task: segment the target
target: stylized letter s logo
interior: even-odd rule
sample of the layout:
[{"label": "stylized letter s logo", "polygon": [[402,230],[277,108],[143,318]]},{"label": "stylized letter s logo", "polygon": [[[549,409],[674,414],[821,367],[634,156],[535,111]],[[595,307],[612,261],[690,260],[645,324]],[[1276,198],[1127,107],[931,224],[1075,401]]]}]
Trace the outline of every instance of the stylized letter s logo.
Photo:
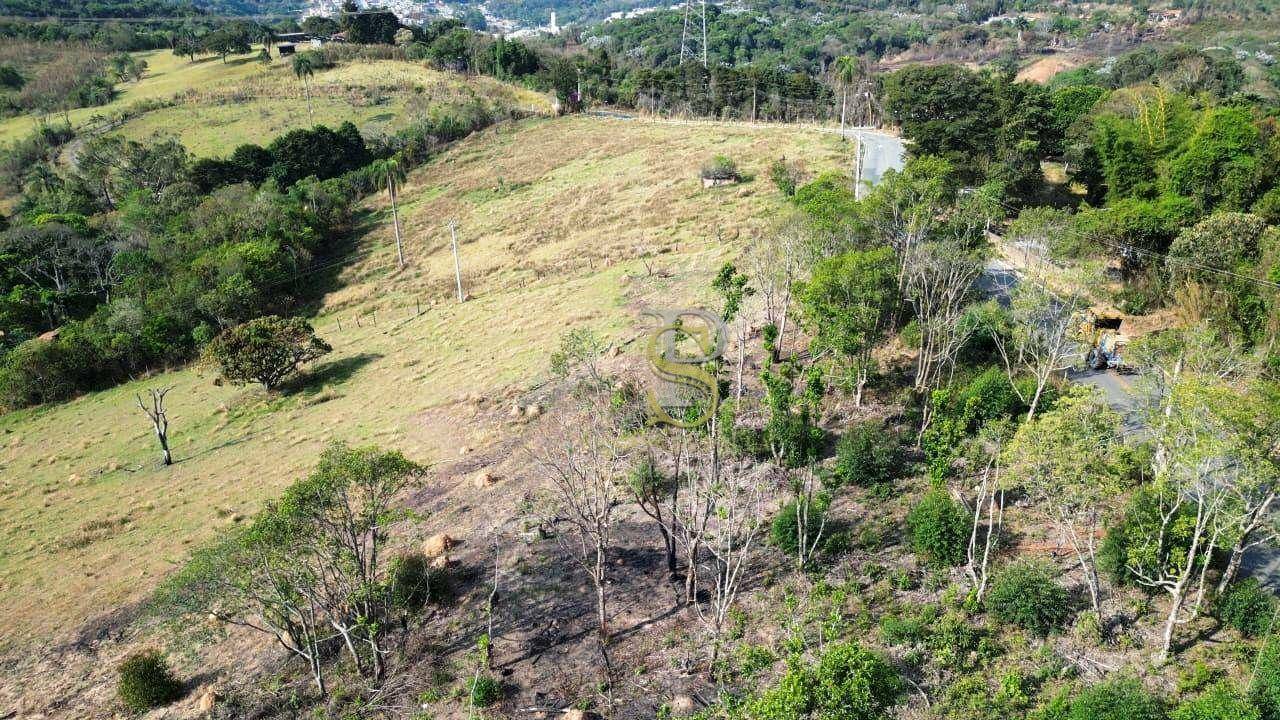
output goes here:
[{"label": "stylized letter s logo", "polygon": [[[650,389],[647,395],[651,424],[663,423],[683,428],[694,428],[707,422],[716,411],[719,399],[719,388],[715,377],[699,366],[722,356],[727,337],[723,321],[710,312],[699,309],[666,311],[646,310],[645,314],[660,318],[660,325],[650,332],[645,352],[656,376],[677,394],[682,390],[700,391],[707,397],[703,410],[695,419],[677,420]],[[681,356],[677,354],[676,339],[681,335],[687,336],[695,342],[702,354],[694,356]],[[667,402],[670,407],[687,407],[693,404],[687,397],[673,397]],[[706,327],[689,327],[682,322],[685,317],[700,319]]]}]

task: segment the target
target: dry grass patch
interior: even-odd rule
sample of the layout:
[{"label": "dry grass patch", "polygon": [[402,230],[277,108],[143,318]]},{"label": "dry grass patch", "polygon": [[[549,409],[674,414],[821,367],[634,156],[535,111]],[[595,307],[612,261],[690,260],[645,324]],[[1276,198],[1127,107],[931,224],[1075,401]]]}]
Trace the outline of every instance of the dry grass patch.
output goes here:
[{"label": "dry grass patch", "polygon": [[[192,548],[210,541],[309,470],[323,445],[333,439],[395,447],[420,462],[456,462],[465,447],[487,463],[506,461],[512,429],[506,410],[514,398],[547,378],[547,357],[566,329],[583,323],[622,343],[638,334],[635,308],[707,302],[709,277],[750,237],[765,233],[784,204],[765,169],[779,155],[803,160],[813,172],[846,165],[845,150],[833,136],[803,131],[755,133],[744,129],[694,128],[576,117],[522,122],[479,133],[412,174],[401,195],[408,267],[397,273],[388,214],[381,196],[368,204],[378,224],[360,240],[359,260],[341,274],[342,287],[329,295],[313,325],[335,347],[290,394],[270,398],[257,390],[215,385],[191,368],[80,398],[64,405],[0,416],[0,571],[0,616],[7,618],[5,640],[15,649],[34,636],[66,637],[90,619],[145,596],[160,578],[184,561]],[[175,385],[168,397],[175,466],[161,469],[148,422],[134,405],[133,394],[152,384]],[[757,180],[738,187],[703,190],[697,176],[701,162],[715,153],[729,155]],[[453,301],[453,264],[445,222],[458,219],[468,303]]]}]

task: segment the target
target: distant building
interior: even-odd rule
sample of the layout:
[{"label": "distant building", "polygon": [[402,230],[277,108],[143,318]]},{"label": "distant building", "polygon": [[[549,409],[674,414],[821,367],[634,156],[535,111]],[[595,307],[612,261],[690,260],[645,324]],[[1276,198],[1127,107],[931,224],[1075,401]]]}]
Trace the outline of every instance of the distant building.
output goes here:
[{"label": "distant building", "polygon": [[280,56],[282,57],[295,54],[296,48],[294,43],[287,42],[285,43],[277,43],[276,48]]},{"label": "distant building", "polygon": [[559,34],[559,29],[556,11],[552,10],[550,14],[550,23],[549,27],[552,34]]}]

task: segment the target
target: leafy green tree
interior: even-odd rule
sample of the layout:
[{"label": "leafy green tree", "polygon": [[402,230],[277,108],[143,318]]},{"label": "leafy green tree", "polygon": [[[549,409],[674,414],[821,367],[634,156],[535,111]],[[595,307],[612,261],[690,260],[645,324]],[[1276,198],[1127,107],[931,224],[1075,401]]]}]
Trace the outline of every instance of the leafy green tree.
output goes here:
[{"label": "leafy green tree", "polygon": [[171,703],[183,695],[183,684],[173,675],[164,658],[158,651],[150,650],[135,653],[127,657],[118,668],[117,694],[127,709],[134,712],[145,712]]},{"label": "leafy green tree", "polygon": [[651,455],[645,455],[626,477],[626,486],[644,513],[654,520],[662,539],[668,574],[674,579],[677,575],[676,552],[676,535],[672,532],[670,523],[674,522],[676,510],[674,506],[679,491],[679,479],[663,471]]},{"label": "leafy green tree", "polygon": [[1067,392],[1052,409],[1021,425],[1003,452],[1004,477],[1007,484],[1023,488],[1037,505],[1049,510],[1056,526],[1069,542],[1085,577],[1094,611],[1100,613],[1101,603],[1097,564],[1097,531],[1109,501],[1120,492],[1115,458],[1122,443],[1121,419],[1092,389],[1077,387]]},{"label": "leafy green tree", "polygon": [[200,37],[200,48],[204,51],[221,56],[223,62],[226,63],[228,56],[232,54],[244,54],[250,52],[252,48],[252,43],[255,39],[253,26],[245,23],[233,22],[222,26]]},{"label": "leafy green tree", "polygon": [[870,421],[856,424],[846,430],[837,443],[835,463],[828,478],[823,481],[830,487],[838,488],[850,484],[861,487],[873,487],[892,481],[905,461],[902,455],[899,438],[876,422]]},{"label": "leafy green tree", "polygon": [[803,285],[798,295],[807,328],[813,335],[813,350],[834,354],[852,369],[855,376],[855,400],[859,406],[872,364],[871,353],[883,338],[889,326],[897,302],[896,263],[892,248],[878,247],[866,250],[857,250],[820,261],[813,269],[810,281]]},{"label": "leafy green tree", "polygon": [[346,33],[348,42],[364,44],[394,44],[395,36],[401,25],[396,15],[390,11],[380,12],[371,12],[361,8],[352,0],[347,0],[343,5],[339,20],[341,28]]},{"label": "leafy green tree", "polygon": [[1228,627],[1235,628],[1248,638],[1265,635],[1272,629],[1275,618],[1280,611],[1280,604],[1269,590],[1261,586],[1256,578],[1247,578],[1228,587],[1217,600],[1216,609],[1218,615]]},{"label": "leafy green tree", "polygon": [[1260,713],[1261,720],[1280,720],[1280,633],[1273,630],[1259,651],[1254,663],[1248,690],[1249,698]]},{"label": "leafy green tree", "polygon": [[1182,149],[1169,160],[1168,183],[1172,191],[1194,199],[1201,212],[1209,212],[1214,209],[1242,210],[1249,207],[1257,195],[1261,169],[1259,153],[1262,148],[1262,140],[1249,109],[1240,107],[1223,107],[1207,109],[1191,137]]},{"label": "leafy green tree", "polygon": [[206,359],[219,367],[223,378],[235,384],[258,382],[267,390],[274,390],[285,379],[297,371],[301,365],[315,360],[332,350],[331,346],[316,336],[310,324],[300,318],[281,318],[277,316],[266,316],[227,330],[212,341],[206,348]]},{"label": "leafy green tree", "polygon": [[977,158],[988,155],[995,146],[1001,121],[991,83],[978,74],[959,65],[909,66],[886,77],[884,83],[884,105],[886,113],[900,124],[903,134],[914,142],[912,154],[941,156],[952,162],[967,181],[978,177]]},{"label": "leafy green tree", "polygon": [[852,56],[842,55],[836,59],[832,65],[833,76],[841,90],[840,126],[843,131],[845,125],[847,112],[849,91],[859,78],[860,72],[858,60]]},{"label": "leafy green tree", "polygon": [[368,166],[368,173],[379,181],[386,188],[392,211],[394,234],[396,244],[398,267],[403,268],[405,264],[397,202],[400,188],[407,178],[407,173],[403,165],[398,159],[393,157],[376,161]]},{"label": "leafy green tree", "polygon": [[1169,274],[1177,280],[1188,280],[1205,283],[1219,283],[1222,276],[1213,270],[1234,270],[1242,264],[1256,260],[1260,251],[1260,243],[1268,224],[1263,219],[1255,215],[1236,212],[1222,212],[1213,214],[1179,233],[1170,245],[1166,262]]},{"label": "leafy green tree", "polygon": [[0,88],[11,90],[20,90],[26,82],[21,73],[10,64],[0,64]]}]

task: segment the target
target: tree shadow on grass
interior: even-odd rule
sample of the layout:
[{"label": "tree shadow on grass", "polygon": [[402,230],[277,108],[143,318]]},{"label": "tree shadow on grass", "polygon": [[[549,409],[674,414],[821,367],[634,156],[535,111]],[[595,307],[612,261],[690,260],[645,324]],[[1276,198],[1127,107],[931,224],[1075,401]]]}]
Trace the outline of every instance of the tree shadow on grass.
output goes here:
[{"label": "tree shadow on grass", "polygon": [[362,248],[361,244],[369,233],[378,227],[377,214],[367,208],[355,207],[353,212],[349,228],[333,239],[327,251],[313,258],[312,269],[299,276],[295,290],[298,301],[292,312],[296,314],[309,315],[319,312],[322,298],[329,293],[340,289],[343,285],[340,279],[341,273],[378,248]]},{"label": "tree shadow on grass", "polygon": [[285,395],[314,395],[322,390],[325,386],[342,384],[349,380],[357,371],[369,364],[384,357],[382,353],[362,353],[352,356],[319,364],[305,373],[301,373],[280,386],[280,394]]}]

